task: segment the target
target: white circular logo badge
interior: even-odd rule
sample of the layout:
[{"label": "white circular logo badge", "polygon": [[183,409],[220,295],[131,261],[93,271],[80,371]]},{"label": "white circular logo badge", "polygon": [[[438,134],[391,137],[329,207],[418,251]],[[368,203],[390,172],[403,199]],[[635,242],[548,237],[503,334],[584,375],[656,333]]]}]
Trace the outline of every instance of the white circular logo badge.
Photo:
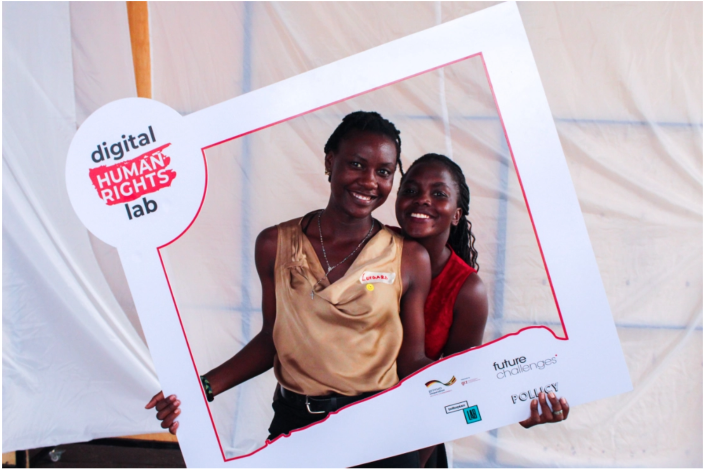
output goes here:
[{"label": "white circular logo badge", "polygon": [[192,144],[182,116],[164,104],[148,99],[130,98],[109,103],[92,114],[78,130],[70,146],[66,168],[66,182],[71,203],[81,220],[92,233],[105,242],[116,247],[139,249],[161,246],[173,240],[186,230],[198,213],[203,199],[206,183],[206,167],[202,151]]}]

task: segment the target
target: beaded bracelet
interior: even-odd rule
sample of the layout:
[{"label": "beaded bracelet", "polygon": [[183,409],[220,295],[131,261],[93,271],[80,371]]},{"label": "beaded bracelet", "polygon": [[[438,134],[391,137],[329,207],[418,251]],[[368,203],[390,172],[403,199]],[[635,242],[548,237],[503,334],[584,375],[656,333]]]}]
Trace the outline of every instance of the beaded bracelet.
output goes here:
[{"label": "beaded bracelet", "polygon": [[208,402],[210,402],[214,401],[214,395],[210,383],[206,377],[204,376],[200,376],[201,380],[206,396]]}]

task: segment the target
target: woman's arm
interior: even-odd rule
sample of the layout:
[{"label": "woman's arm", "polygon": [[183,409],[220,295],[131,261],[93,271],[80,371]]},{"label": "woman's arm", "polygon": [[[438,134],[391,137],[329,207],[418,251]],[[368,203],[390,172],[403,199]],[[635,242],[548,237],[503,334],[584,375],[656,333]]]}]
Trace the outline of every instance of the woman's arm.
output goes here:
[{"label": "woman's arm", "polygon": [[457,296],[453,310],[453,320],[448,339],[443,351],[444,357],[481,345],[488,314],[488,303],[486,290],[481,279],[476,273],[472,273],[466,280]]},{"label": "woman's arm", "polygon": [[[214,395],[219,394],[264,372],[273,367],[273,362],[276,351],[274,346],[272,334],[276,316],[276,306],[274,268],[276,257],[278,231],[277,227],[270,227],[260,233],[255,243],[255,262],[262,286],[262,302],[263,324],[262,329],[245,347],[229,360],[220,366],[205,374],[211,385]],[[157,419],[162,421],[161,427],[167,429],[174,435],[178,427],[177,417],[180,413],[180,402],[174,394],[164,399],[163,392],[158,392],[145,407],[157,409]]]},{"label": "woman's arm", "polygon": [[409,375],[432,362],[425,354],[425,331],[424,306],[431,282],[430,258],[426,250],[416,242],[406,239],[403,245],[401,269],[402,273],[403,291],[400,304],[402,326],[403,324],[403,342],[397,361],[397,367],[399,378],[404,378]]}]

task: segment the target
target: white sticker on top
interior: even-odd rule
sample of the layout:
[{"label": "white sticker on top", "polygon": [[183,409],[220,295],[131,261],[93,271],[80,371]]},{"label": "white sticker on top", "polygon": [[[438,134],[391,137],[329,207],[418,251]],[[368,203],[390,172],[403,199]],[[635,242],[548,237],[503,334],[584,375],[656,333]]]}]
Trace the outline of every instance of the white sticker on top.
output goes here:
[{"label": "white sticker on top", "polygon": [[394,282],[396,275],[395,273],[371,272],[363,272],[360,279],[360,283],[382,283],[391,284]]}]

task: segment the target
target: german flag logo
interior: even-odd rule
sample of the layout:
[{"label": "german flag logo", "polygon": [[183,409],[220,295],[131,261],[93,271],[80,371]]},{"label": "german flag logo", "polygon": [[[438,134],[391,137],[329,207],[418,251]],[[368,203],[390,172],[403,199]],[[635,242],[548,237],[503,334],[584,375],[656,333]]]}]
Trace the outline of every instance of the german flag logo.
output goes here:
[{"label": "german flag logo", "polygon": [[431,388],[430,387],[435,385],[436,384],[440,384],[445,386],[448,387],[452,385],[456,382],[456,378],[454,376],[446,383],[444,383],[438,380],[432,380],[428,382],[425,384],[427,388]]}]

